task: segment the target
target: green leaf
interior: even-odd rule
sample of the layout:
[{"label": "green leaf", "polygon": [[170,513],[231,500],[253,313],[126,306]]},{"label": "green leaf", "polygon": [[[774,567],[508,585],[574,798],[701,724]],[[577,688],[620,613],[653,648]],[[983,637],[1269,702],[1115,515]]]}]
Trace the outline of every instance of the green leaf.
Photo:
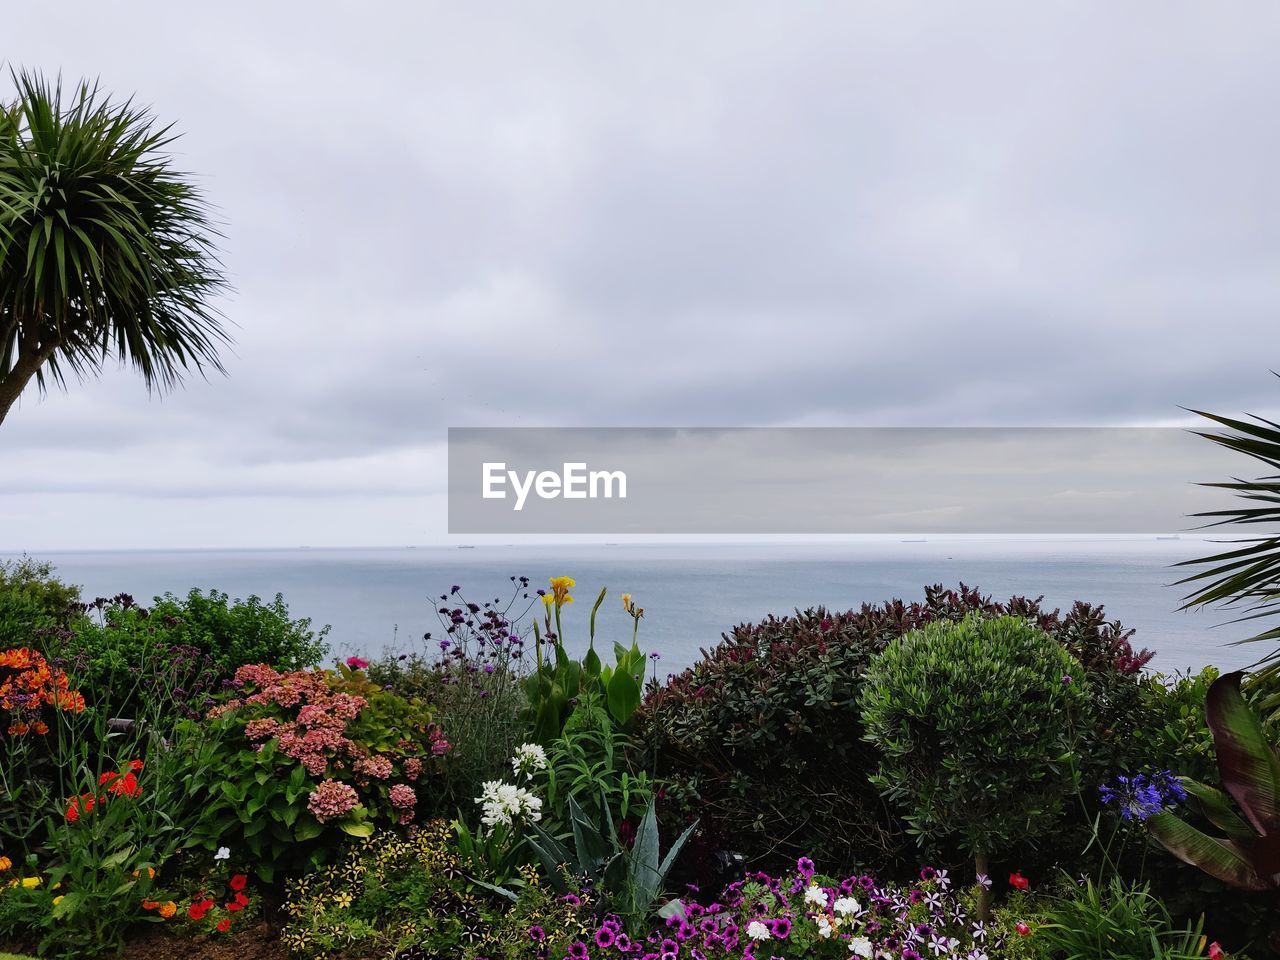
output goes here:
[{"label": "green leaf", "polygon": [[83,894],[73,891],[64,895],[52,908],[52,916],[56,919],[63,919],[73,914],[80,905],[83,899]]},{"label": "green leaf", "polygon": [[346,833],[354,837],[365,838],[371,837],[374,831],[374,826],[371,822],[365,821],[344,820],[338,822],[339,827]]},{"label": "green leaf", "polygon": [[312,816],[308,815],[298,821],[294,828],[294,837],[300,842],[304,842],[315,838],[321,835],[324,829],[323,825]]},{"label": "green leaf", "polygon": [[618,670],[610,679],[607,690],[607,702],[609,711],[614,720],[621,726],[626,725],[633,717],[641,702],[642,694],[639,684],[629,672]]},{"label": "green leaf", "polygon": [[1172,813],[1165,811],[1148,818],[1146,825],[1151,835],[1177,858],[1231,885],[1248,890],[1263,890],[1269,887],[1258,875],[1239,847],[1232,841],[1211,837],[1186,823]]}]

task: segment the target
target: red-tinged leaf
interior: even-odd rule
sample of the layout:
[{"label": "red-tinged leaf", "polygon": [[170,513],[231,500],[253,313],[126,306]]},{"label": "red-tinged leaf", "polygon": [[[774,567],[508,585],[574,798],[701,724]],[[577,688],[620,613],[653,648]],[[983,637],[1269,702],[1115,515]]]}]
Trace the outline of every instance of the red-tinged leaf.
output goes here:
[{"label": "red-tinged leaf", "polygon": [[1211,837],[1181,820],[1175,814],[1165,811],[1151,817],[1145,822],[1150,834],[1177,858],[1234,887],[1249,890],[1266,890],[1270,885],[1260,878],[1242,850],[1234,842]]},{"label": "red-tinged leaf", "polygon": [[1240,693],[1241,672],[1233,672],[1222,676],[1211,685],[1206,698],[1206,718],[1214,738],[1220,776],[1224,787],[1240,807],[1245,817],[1262,837],[1280,830],[1280,760],[1264,735],[1261,724]]}]

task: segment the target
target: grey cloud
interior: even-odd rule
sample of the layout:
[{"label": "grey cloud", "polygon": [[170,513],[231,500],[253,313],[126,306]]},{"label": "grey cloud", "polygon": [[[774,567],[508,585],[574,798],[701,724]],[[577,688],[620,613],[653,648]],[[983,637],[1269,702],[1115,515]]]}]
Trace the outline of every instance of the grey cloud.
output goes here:
[{"label": "grey cloud", "polygon": [[[135,93],[185,132],[177,159],[197,174],[225,219],[225,260],[237,288],[224,307],[239,328],[229,373],[156,402],[127,371],[22,406],[0,430],[0,529],[19,529],[52,502],[30,491],[55,462],[46,486],[71,513],[92,494],[214,500],[204,523],[220,540],[239,529],[244,543],[274,543],[257,496],[288,498],[293,468],[300,496],[391,497],[414,487],[449,425],[1115,424],[1176,422],[1179,404],[1264,413],[1277,407],[1269,346],[1280,296],[1273,172],[1280,160],[1276,115],[1280,12],[1260,3],[1234,7],[903,3],[890,6],[710,4],[684,9],[443,5],[227,4],[197,10],[137,2],[130,16],[78,0],[10,14],[8,52],[16,64],[100,77],[109,89]],[[398,542],[400,532],[380,518],[363,542]]]}]

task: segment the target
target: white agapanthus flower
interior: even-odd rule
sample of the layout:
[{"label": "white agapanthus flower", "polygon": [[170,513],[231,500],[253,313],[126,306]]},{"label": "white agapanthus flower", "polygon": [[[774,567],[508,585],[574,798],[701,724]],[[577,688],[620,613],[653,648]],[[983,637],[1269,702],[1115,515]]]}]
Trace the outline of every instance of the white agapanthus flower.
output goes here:
[{"label": "white agapanthus flower", "polygon": [[836,900],[833,905],[834,912],[843,916],[850,916],[858,913],[861,909],[859,902],[855,899],[851,897],[844,897]]},{"label": "white agapanthus flower", "polygon": [[816,884],[811,884],[806,890],[804,896],[805,902],[821,909],[825,909],[827,904],[827,896],[825,890]]},{"label": "white agapanthus flower", "polygon": [[753,920],[748,926],[746,932],[748,937],[755,941],[763,941],[769,939],[771,935],[769,928],[763,923],[758,920]]},{"label": "white agapanthus flower", "polygon": [[511,762],[513,770],[517,775],[524,774],[529,775],[536,771],[545,770],[548,764],[547,757],[544,749],[540,744],[526,743],[517,748]]},{"label": "white agapanthus flower", "polygon": [[483,784],[481,797],[476,798],[476,802],[482,806],[481,822],[488,827],[499,824],[510,825],[516,820],[538,822],[541,818],[542,801],[527,790],[518,786],[497,781],[490,781]]},{"label": "white agapanthus flower", "polygon": [[849,942],[849,948],[852,955],[861,958],[871,958],[873,949],[871,941],[865,937],[860,936],[852,938]]}]

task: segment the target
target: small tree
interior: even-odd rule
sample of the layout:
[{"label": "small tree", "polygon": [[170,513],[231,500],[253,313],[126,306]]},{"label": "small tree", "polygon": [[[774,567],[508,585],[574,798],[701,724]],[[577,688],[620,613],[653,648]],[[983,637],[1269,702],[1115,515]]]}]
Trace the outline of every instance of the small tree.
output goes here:
[{"label": "small tree", "polygon": [[[903,811],[911,833],[922,839],[955,838],[973,858],[978,874],[988,874],[990,858],[1058,814],[1072,779],[1073,725],[1088,706],[1081,666],[1055,641],[1031,623],[1014,617],[987,618],[969,616],[958,623],[938,622],[912,632],[887,647],[870,663],[861,698],[867,740],[878,746],[883,758],[872,780]],[[989,899],[984,888],[978,909],[984,918],[989,915]]]},{"label": "small tree", "polygon": [[43,389],[49,380],[63,385],[67,371],[81,377],[97,374],[111,355],[136,367],[150,390],[176,385],[188,371],[220,367],[216,350],[227,338],[213,301],[225,284],[212,244],[213,232],[204,203],[188,178],[173,169],[164,151],[174,138],[168,127],[157,128],[151,115],[128,102],[113,105],[84,83],[64,100],[62,86],[25,73],[13,76],[19,95],[11,104],[0,103],[0,423],[32,379]]}]

